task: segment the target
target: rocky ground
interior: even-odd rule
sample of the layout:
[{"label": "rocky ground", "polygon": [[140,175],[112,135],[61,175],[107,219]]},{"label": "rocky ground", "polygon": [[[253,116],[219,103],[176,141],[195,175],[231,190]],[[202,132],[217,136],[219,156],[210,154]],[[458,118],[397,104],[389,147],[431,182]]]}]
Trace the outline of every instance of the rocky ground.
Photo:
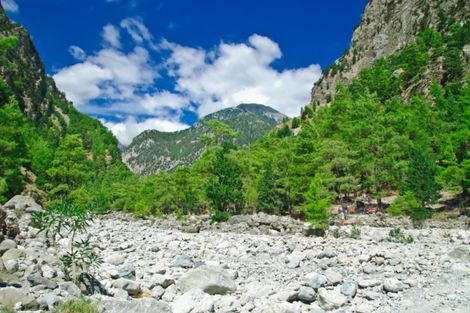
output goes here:
[{"label": "rocky ground", "polygon": [[[98,282],[93,289],[106,295],[95,294],[90,298],[98,303],[102,312],[144,313],[149,312],[286,312],[470,312],[470,232],[465,218],[449,223],[454,228],[442,228],[442,222],[433,228],[413,229],[404,220],[400,236],[389,236],[391,227],[362,225],[368,223],[362,218],[358,218],[355,226],[347,225],[331,230],[327,238],[305,237],[306,224],[289,219],[263,215],[244,216],[232,218],[229,223],[211,226],[204,216],[181,222],[170,220],[135,220],[130,215],[114,214],[99,217],[90,227],[88,233],[94,245],[104,259],[104,263],[93,273]],[[65,281],[56,255],[69,244],[69,239],[62,239],[56,248],[46,247],[44,238],[28,225],[28,205],[16,204],[5,206],[7,213],[13,210],[23,212],[15,240],[5,239],[0,244],[2,259],[0,263],[0,304],[10,304],[21,310],[46,309],[67,298],[78,296],[86,287]],[[396,220],[386,222],[382,218],[372,217],[369,224],[397,226]],[[6,233],[11,226],[11,221],[6,224]]]}]

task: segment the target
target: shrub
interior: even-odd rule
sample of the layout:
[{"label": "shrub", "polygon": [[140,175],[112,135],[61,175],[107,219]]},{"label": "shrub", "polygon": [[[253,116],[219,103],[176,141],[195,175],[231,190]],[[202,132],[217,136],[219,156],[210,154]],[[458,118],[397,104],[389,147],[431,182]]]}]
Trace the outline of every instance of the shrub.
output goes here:
[{"label": "shrub", "polygon": [[407,236],[400,228],[395,228],[389,231],[389,241],[394,242],[400,243],[404,243],[409,244],[414,242],[414,238],[410,235]]},{"label": "shrub", "polygon": [[341,232],[339,228],[334,228],[332,231],[332,236],[335,238],[340,238],[341,236]]},{"label": "shrub", "polygon": [[299,127],[300,125],[300,119],[296,117],[295,116],[292,120],[292,129],[295,129]]},{"label": "shrub", "polygon": [[74,204],[67,200],[61,200],[54,205],[41,212],[36,212],[33,216],[33,224],[46,234],[52,241],[52,245],[55,245],[57,238],[70,237],[71,241],[70,248],[64,251],[60,258],[66,275],[70,279],[76,280],[81,272],[85,272],[98,266],[101,264],[101,258],[94,250],[91,246],[89,239],[78,239],[78,234],[84,234],[92,219],[91,214],[84,209]]},{"label": "shrub", "polygon": [[351,238],[355,239],[359,239],[361,234],[360,228],[359,230],[358,228],[354,226],[351,231],[350,236]]},{"label": "shrub", "polygon": [[218,210],[214,210],[213,213],[210,218],[211,222],[211,224],[213,224],[217,222],[226,222],[230,217],[230,213],[228,212]]},{"label": "shrub", "polygon": [[96,306],[89,301],[91,300],[86,299],[82,297],[83,298],[77,299],[72,299],[65,302],[52,310],[51,313],[97,313],[99,312]]},{"label": "shrub", "polygon": [[404,195],[397,197],[395,201],[392,204],[387,210],[387,213],[393,216],[397,216],[410,215],[412,211],[418,210],[420,206],[413,193],[409,191],[404,194]]}]

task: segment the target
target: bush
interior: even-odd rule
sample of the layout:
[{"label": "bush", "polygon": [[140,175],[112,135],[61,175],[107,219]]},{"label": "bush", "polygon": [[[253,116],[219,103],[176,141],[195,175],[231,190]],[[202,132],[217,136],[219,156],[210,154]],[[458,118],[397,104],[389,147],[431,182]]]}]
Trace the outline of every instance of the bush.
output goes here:
[{"label": "bush", "polygon": [[296,117],[295,116],[292,120],[292,129],[295,129],[299,127],[300,125],[300,119]]},{"label": "bush", "polygon": [[230,217],[231,216],[230,213],[223,211],[218,210],[214,210],[213,213],[210,218],[211,222],[211,224],[213,224],[217,222],[226,222]]},{"label": "bush", "polygon": [[96,306],[93,304],[88,300],[84,298],[79,298],[81,299],[73,299],[69,300],[55,308],[50,312],[54,313],[97,313],[99,312]]},{"label": "bush", "polygon": [[387,213],[393,216],[398,216],[411,215],[411,213],[419,209],[421,207],[420,206],[413,193],[411,192],[406,192],[404,195],[397,197],[395,201],[392,204],[387,210]]},{"label": "bush", "polygon": [[359,230],[358,228],[354,226],[351,231],[350,236],[351,238],[355,239],[359,239],[361,234],[360,228]]},{"label": "bush", "polygon": [[407,236],[400,228],[395,228],[389,231],[389,241],[394,242],[400,243],[404,243],[409,244],[414,242],[414,238],[410,235]]},{"label": "bush", "polygon": [[68,279],[76,280],[81,272],[85,272],[98,266],[101,264],[101,258],[94,250],[91,246],[89,239],[77,239],[78,235],[86,233],[86,229],[92,220],[91,214],[84,209],[74,204],[67,200],[61,200],[54,205],[41,212],[36,212],[33,216],[33,225],[39,228],[41,232],[44,231],[47,237],[52,240],[54,246],[58,238],[70,237],[71,241],[70,249],[65,250],[60,258],[66,275]]}]

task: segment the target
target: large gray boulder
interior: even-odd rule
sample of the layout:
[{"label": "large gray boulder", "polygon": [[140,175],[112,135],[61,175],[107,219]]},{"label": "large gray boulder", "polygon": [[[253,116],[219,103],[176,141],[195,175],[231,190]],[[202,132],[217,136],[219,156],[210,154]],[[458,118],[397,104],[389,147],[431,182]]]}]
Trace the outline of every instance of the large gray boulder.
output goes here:
[{"label": "large gray boulder", "polygon": [[115,280],[113,283],[113,287],[127,291],[130,296],[136,296],[140,294],[142,290],[141,288],[141,284],[135,281],[123,278],[122,278]]},{"label": "large gray boulder", "polygon": [[328,290],[324,288],[320,288],[318,292],[318,298],[320,306],[325,310],[330,310],[337,309],[341,307],[347,303],[347,299],[344,295],[339,292],[335,290]]},{"label": "large gray boulder", "polygon": [[180,296],[174,299],[173,303],[171,308],[173,313],[201,313],[212,312],[214,308],[214,301],[211,296],[207,294],[201,289],[195,288],[197,289],[192,289]]},{"label": "large gray boulder", "polygon": [[20,289],[9,287],[5,288],[0,288],[0,304],[6,306],[14,307],[19,302],[21,305],[22,309],[31,310],[39,309],[39,305],[35,299],[35,298],[25,293]]},{"label": "large gray boulder", "polygon": [[42,211],[42,207],[38,204],[36,202],[32,197],[20,195],[17,195],[12,198],[6,203],[2,206],[7,210],[17,210],[21,212],[31,213],[39,211]]},{"label": "large gray boulder", "polygon": [[234,292],[237,288],[235,281],[231,278],[229,274],[219,268],[207,266],[203,266],[189,271],[182,276],[176,283],[176,287],[180,292],[184,293],[194,288],[198,288],[209,294],[222,294],[222,295]]},{"label": "large gray boulder", "polygon": [[114,299],[115,298],[106,297],[97,302],[101,313],[162,313],[172,313],[170,306],[164,302],[156,300],[152,298],[144,298],[130,301]]}]

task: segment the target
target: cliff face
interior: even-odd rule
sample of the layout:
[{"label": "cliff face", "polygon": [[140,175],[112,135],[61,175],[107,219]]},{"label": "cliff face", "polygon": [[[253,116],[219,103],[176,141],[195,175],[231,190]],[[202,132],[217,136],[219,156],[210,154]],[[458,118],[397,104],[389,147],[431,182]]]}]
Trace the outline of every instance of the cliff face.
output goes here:
[{"label": "cliff face", "polygon": [[353,78],[357,76],[362,69],[371,65],[373,61],[381,57],[386,57],[400,51],[408,44],[414,41],[418,32],[423,29],[430,28],[441,31],[443,27],[450,24],[452,18],[456,22],[463,23],[470,18],[470,1],[464,0],[369,0],[361,19],[360,23],[353,33],[350,49],[328,68],[324,70],[324,76],[312,88],[311,104],[315,106],[328,104],[335,92],[337,83],[349,84]]}]

